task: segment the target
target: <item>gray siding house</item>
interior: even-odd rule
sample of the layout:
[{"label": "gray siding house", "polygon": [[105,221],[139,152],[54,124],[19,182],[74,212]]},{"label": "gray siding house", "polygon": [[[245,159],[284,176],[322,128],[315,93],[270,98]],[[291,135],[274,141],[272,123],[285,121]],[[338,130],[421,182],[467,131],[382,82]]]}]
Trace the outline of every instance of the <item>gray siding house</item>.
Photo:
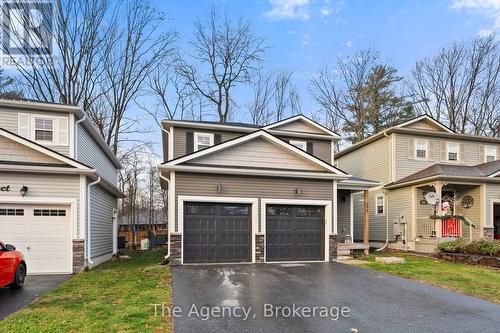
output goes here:
[{"label": "gray siding house", "polygon": [[352,195],[355,191],[365,190],[379,184],[368,180],[356,178],[333,166],[333,145],[339,136],[302,115],[261,127],[238,123],[223,123],[167,120],[162,123],[165,162],[158,166],[163,188],[168,190],[169,251],[170,261],[175,264],[196,263],[317,261],[328,261],[337,257],[338,243],[351,239],[353,230]]},{"label": "gray siding house", "polygon": [[117,187],[117,171],[122,166],[81,109],[73,106],[24,100],[0,100],[0,240],[15,246],[27,257],[28,274],[47,274],[80,272],[87,266],[93,266],[109,259],[116,251],[117,224],[116,219],[117,198],[122,196]]},{"label": "gray siding house", "polygon": [[[500,238],[500,138],[495,138],[456,133],[431,117],[424,115],[376,134],[336,154],[335,157],[338,167],[358,177],[364,177],[378,181],[380,185],[369,190],[369,237],[371,246],[382,246],[387,243],[389,247],[418,252],[434,252],[438,242],[447,238],[463,237],[467,239],[492,238]],[[362,219],[363,211],[360,195],[356,193],[354,209],[355,222]],[[355,228],[361,224],[355,223],[354,239],[363,239],[362,228]],[[426,197],[431,192],[437,204],[430,204]]]}]

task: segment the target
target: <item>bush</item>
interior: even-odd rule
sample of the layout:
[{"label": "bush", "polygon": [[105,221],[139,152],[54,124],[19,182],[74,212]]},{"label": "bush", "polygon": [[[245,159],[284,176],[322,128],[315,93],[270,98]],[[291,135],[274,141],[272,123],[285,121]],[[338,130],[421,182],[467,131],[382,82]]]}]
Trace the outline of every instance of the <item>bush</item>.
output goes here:
[{"label": "bush", "polygon": [[500,256],[500,241],[496,240],[484,240],[474,241],[469,243],[462,239],[455,239],[457,240],[449,241],[438,244],[438,249],[443,252],[456,253],[464,253],[495,256]]}]

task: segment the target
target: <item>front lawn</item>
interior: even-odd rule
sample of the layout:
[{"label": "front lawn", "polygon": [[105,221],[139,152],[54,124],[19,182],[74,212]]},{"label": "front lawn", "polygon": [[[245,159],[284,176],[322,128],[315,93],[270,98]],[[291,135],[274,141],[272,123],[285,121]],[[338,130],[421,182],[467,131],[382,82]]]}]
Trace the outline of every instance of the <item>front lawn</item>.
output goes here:
[{"label": "front lawn", "polygon": [[[452,290],[500,304],[500,270],[489,268],[448,262],[430,258],[397,253],[376,253],[361,259],[370,262],[362,266],[378,271],[400,276],[404,278],[412,279],[427,283],[436,286]],[[402,257],[406,259],[406,264],[384,264],[375,262],[375,256],[391,256]]]},{"label": "front lawn", "polygon": [[168,266],[157,265],[165,254],[165,250],[156,250],[148,253],[130,253],[132,259],[109,262],[101,265],[90,271],[75,276],[52,291],[44,295],[24,309],[0,321],[0,332],[108,332],[171,332],[171,323],[168,317],[155,316],[153,304],[165,302],[169,306],[171,302],[171,274]]}]

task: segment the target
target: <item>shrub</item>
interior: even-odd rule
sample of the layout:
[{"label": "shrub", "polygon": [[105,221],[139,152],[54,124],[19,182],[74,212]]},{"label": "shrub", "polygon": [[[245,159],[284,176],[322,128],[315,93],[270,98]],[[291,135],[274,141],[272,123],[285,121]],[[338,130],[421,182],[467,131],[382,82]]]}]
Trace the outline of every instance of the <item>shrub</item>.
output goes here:
[{"label": "shrub", "polygon": [[464,253],[496,256],[500,256],[500,241],[496,240],[483,240],[475,241],[468,243],[462,239],[455,239],[457,240],[449,241],[438,244],[438,249],[443,252],[456,253]]}]

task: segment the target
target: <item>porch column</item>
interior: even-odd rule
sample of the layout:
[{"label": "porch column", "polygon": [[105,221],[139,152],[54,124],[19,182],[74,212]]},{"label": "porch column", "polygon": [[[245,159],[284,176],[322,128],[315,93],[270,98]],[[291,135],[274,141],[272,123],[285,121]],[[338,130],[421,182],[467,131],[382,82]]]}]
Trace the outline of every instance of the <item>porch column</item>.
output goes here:
[{"label": "porch column", "polygon": [[[436,181],[435,185],[434,185],[437,198],[438,198],[437,209],[437,214],[439,214],[442,206],[441,207],[442,201],[441,203],[442,195],[442,185],[441,181]],[[435,220],[436,238],[441,238],[442,236],[442,220],[438,219]]]},{"label": "porch column", "polygon": [[[369,245],[369,221],[368,210],[369,212],[368,203],[368,190],[363,190],[364,196],[364,225],[363,242],[364,244]],[[369,254],[369,249],[364,249],[365,254]]]}]

